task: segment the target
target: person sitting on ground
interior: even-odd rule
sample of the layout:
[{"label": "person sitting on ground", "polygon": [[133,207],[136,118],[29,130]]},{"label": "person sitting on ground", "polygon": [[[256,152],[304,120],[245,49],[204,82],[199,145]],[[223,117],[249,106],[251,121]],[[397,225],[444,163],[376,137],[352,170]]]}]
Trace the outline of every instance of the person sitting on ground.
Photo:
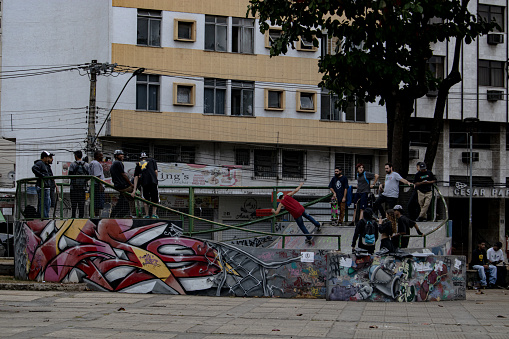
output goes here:
[{"label": "person sitting on ground", "polygon": [[392,236],[392,241],[395,249],[400,248],[407,248],[409,243],[409,237],[401,237],[404,235],[410,235],[410,228],[415,228],[418,234],[420,235],[424,234],[420,230],[416,222],[403,215],[403,209],[401,205],[396,205],[393,209],[397,222],[398,226],[397,233]]},{"label": "person sitting on ground", "polygon": [[379,217],[379,231],[381,234],[380,250],[386,249],[390,253],[394,253],[396,250],[391,240],[392,235],[397,232],[397,222],[395,217],[394,210],[388,209],[386,212],[387,219],[383,220]]},{"label": "person sitting on ground", "polygon": [[502,249],[502,242],[496,242],[493,246],[487,250],[487,259],[489,263],[497,268],[497,276],[496,285],[502,287],[506,288],[506,277],[507,271],[504,260],[504,255]]},{"label": "person sitting on ground", "polygon": [[494,287],[496,282],[497,276],[497,267],[493,265],[489,264],[487,257],[487,253],[485,249],[485,242],[479,240],[478,246],[472,253],[472,257],[471,264],[473,269],[477,270],[480,278],[482,287],[487,287],[486,274],[486,270],[489,270],[490,278],[489,276],[490,287]]},{"label": "person sitting on ground", "polygon": [[[284,195],[282,191],[277,193],[277,198],[278,200],[282,199],[276,210],[272,209],[272,213],[276,215],[280,213],[282,207],[284,206],[287,211],[293,216],[297,224],[304,234],[308,234],[310,233],[304,224],[303,217],[309,220],[317,229],[319,232],[321,225],[313,217],[306,213],[305,208],[297,201],[292,196],[297,193],[303,185],[305,183],[301,183],[296,189],[289,193]],[[307,235],[306,242],[311,245],[313,237]]]},{"label": "person sitting on ground", "polygon": [[357,247],[364,249],[368,251],[368,253],[373,254],[375,250],[376,241],[377,241],[379,232],[378,227],[378,223],[373,217],[373,212],[371,208],[366,208],[363,214],[363,218],[357,223],[352,241],[352,251],[354,251],[356,242],[358,241]]}]

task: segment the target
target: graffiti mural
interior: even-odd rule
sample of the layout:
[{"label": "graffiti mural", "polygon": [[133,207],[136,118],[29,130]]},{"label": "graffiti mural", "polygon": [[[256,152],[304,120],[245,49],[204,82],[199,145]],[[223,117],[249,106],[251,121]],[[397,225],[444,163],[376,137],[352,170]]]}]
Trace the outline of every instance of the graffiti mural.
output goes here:
[{"label": "graffiti mural", "polygon": [[327,300],[339,300],[392,301],[404,302],[423,301],[462,300],[466,298],[465,284],[466,268],[464,256],[429,256],[417,257],[409,255],[399,257],[393,256],[347,255],[336,253],[329,253],[327,257]]},{"label": "graffiti mural", "polygon": [[325,298],[325,253],[316,255],[319,269],[313,268],[314,264],[300,262],[300,250],[258,250],[257,254],[233,245],[216,243],[183,236],[182,230],[175,222],[158,220],[132,219],[73,219],[69,220],[38,220],[16,223],[16,277],[39,281],[66,282],[86,282],[92,289],[105,291],[145,293],[187,294],[253,296],[279,296],[288,297],[305,296]]}]

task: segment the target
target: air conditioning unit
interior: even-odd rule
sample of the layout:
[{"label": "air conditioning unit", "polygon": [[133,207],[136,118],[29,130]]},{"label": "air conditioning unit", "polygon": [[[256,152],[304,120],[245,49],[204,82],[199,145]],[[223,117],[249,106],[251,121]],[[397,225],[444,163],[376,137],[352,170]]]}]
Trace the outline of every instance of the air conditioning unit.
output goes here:
[{"label": "air conditioning unit", "polygon": [[[462,152],[462,162],[469,164],[470,152]],[[472,152],[472,162],[478,162],[479,160],[479,152]]]},{"label": "air conditioning unit", "polygon": [[488,90],[487,93],[487,100],[490,101],[496,101],[503,100],[503,95],[504,95],[503,91],[495,90]]},{"label": "air conditioning unit", "polygon": [[438,90],[434,90],[434,91],[429,90],[426,94],[427,97],[437,97],[438,95]]},{"label": "air conditioning unit", "polygon": [[415,159],[419,159],[419,150],[417,149],[410,149],[409,152],[409,159],[411,160]]},{"label": "air conditioning unit", "polygon": [[504,35],[500,33],[489,33],[487,39],[488,44],[493,45],[495,45],[504,43]]}]

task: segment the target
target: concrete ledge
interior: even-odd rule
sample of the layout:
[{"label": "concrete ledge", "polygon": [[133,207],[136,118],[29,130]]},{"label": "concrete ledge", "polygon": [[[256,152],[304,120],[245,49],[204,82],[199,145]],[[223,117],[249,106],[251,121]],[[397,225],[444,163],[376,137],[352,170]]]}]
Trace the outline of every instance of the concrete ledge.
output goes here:
[{"label": "concrete ledge", "polygon": [[15,282],[0,282],[0,290],[20,290],[43,291],[86,291],[90,290],[85,283],[74,283],[70,284],[56,283],[41,283],[33,282],[17,281]]}]

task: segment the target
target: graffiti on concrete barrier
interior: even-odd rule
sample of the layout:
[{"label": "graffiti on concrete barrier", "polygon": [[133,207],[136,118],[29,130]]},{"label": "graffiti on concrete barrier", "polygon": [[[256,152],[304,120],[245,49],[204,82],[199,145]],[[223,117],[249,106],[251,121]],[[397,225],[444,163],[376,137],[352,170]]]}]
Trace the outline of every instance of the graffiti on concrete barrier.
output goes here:
[{"label": "graffiti on concrete barrier", "polygon": [[327,260],[328,271],[327,282],[327,299],[332,300],[356,300],[409,302],[418,301],[462,300],[466,297],[464,290],[466,269],[465,258],[461,256],[454,257],[436,256],[418,257],[408,256],[404,257],[386,256],[372,256],[368,255],[360,256],[353,254],[347,255],[336,253],[329,253]]},{"label": "graffiti on concrete barrier", "polygon": [[239,246],[185,237],[177,222],[139,219],[74,219],[70,220],[37,220],[17,223],[16,235],[19,246],[17,259],[17,277],[40,281],[65,282],[85,282],[95,290],[140,293],[189,294],[251,296],[278,296],[293,297],[298,296],[325,297],[325,257],[318,257],[318,266],[300,262],[300,252],[295,250],[256,249],[256,253],[249,252]]}]

